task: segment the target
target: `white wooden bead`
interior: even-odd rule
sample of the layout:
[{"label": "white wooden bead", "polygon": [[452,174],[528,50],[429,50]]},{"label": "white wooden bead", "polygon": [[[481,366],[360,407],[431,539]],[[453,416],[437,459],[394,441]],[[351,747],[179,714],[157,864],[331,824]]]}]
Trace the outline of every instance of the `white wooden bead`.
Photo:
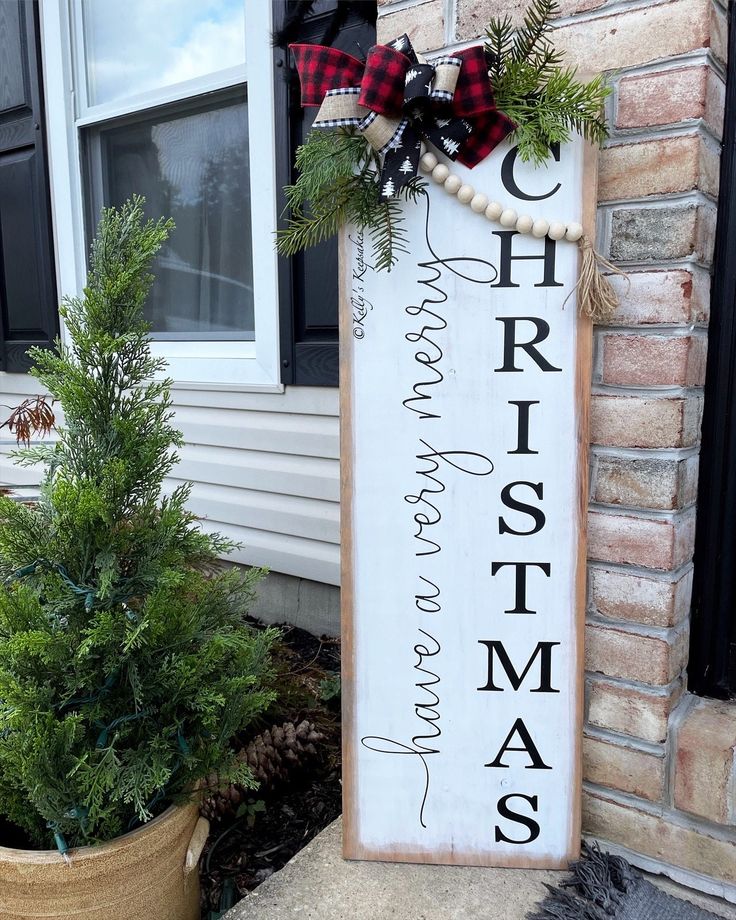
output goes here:
[{"label": "white wooden bead", "polygon": [[469,204],[472,199],[475,195],[475,191],[472,186],[465,184],[460,187],[457,193],[458,200],[464,204]]},{"label": "white wooden bead", "polygon": [[462,185],[462,181],[460,177],[454,174],[450,174],[443,184],[445,189],[449,194],[456,195]]},{"label": "white wooden bead", "polygon": [[484,213],[489,203],[488,196],[482,193],[478,193],[470,200],[470,208],[476,213]]},{"label": "white wooden bead", "polygon": [[515,227],[518,217],[517,213],[514,209],[508,208],[501,213],[499,220],[502,226],[509,228]]},{"label": "white wooden bead", "polygon": [[582,236],[584,231],[582,225],[576,222],[572,222],[567,225],[565,236],[565,239],[572,242],[578,241]]},{"label": "white wooden bead", "polygon": [[541,238],[546,236],[549,229],[549,222],[542,218],[539,218],[534,221],[532,229],[532,235],[537,238]]},{"label": "white wooden bead", "polygon": [[491,201],[486,208],[485,214],[486,218],[492,221],[497,221],[504,210],[502,204],[496,201]]},{"label": "white wooden bead", "polygon": [[531,232],[534,222],[533,218],[528,215],[520,215],[516,222],[516,230],[521,234],[526,234]]},{"label": "white wooden bead", "polygon": [[420,159],[420,167],[423,171],[428,173],[432,171],[438,163],[437,157],[431,152],[426,152]]},{"label": "white wooden bead", "polygon": [[565,236],[566,230],[566,226],[562,222],[556,221],[552,221],[549,226],[548,235],[552,240],[560,240]]},{"label": "white wooden bead", "polygon": [[431,175],[433,180],[439,184],[443,184],[449,175],[449,168],[445,164],[439,163],[432,169]]}]

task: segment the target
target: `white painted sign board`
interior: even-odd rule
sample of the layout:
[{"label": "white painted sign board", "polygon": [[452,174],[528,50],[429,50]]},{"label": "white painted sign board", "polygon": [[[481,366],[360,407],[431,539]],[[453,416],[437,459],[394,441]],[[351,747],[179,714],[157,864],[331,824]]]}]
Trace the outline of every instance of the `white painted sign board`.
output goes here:
[{"label": "white painted sign board", "polygon": [[[371,269],[369,244],[354,228],[345,234],[342,252],[342,388],[345,857],[476,865],[558,867],[578,853],[580,830],[580,768],[587,415],[590,366],[590,325],[579,316],[574,292],[578,269],[578,246],[519,234],[487,220],[430,181],[428,203],[404,205],[411,250],[389,274]],[[472,171],[451,167],[479,191],[533,217],[582,222],[590,233],[595,189],[591,158],[582,139],[565,146],[546,169],[522,163],[507,142]]]}]

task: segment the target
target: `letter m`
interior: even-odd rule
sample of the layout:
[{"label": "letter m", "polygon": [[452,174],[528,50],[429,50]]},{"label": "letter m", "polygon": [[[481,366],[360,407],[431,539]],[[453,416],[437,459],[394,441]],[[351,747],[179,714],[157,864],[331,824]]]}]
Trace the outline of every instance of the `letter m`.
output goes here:
[{"label": "letter m", "polygon": [[488,679],[486,685],[476,689],[487,691],[503,691],[503,687],[496,686],[494,679],[494,664],[496,656],[514,691],[518,691],[538,657],[540,665],[540,674],[539,687],[530,691],[534,693],[560,693],[551,686],[551,656],[553,647],[561,644],[557,642],[539,641],[521,673],[517,672],[502,642],[497,640],[479,640],[479,644],[486,646],[488,653]]}]

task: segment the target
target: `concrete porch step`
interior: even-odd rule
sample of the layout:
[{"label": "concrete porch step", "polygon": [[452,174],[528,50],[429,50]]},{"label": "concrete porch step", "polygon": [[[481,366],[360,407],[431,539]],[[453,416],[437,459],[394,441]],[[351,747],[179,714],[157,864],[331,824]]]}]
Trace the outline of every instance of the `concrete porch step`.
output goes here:
[{"label": "concrete porch step", "polygon": [[[339,819],[328,827],[279,872],[275,874],[226,915],[226,920],[369,920],[523,920],[545,895],[544,883],[556,885],[563,873],[547,871],[493,869],[345,861],[341,855],[341,823]],[[736,906],[696,893],[661,878],[649,877],[676,896],[684,898],[729,920],[736,920]]]}]

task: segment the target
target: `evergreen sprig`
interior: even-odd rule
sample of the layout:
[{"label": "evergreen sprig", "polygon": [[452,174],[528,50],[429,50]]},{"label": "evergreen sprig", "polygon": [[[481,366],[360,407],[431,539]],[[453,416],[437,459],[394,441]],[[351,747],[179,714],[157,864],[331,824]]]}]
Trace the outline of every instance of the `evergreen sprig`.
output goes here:
[{"label": "evergreen sprig", "polygon": [[576,69],[562,66],[563,54],[555,49],[552,40],[552,21],[560,12],[557,0],[534,0],[526,11],[521,28],[514,30],[509,15],[491,20],[486,31],[486,48],[491,59],[491,74],[496,106],[517,124],[511,138],[518,146],[520,159],[540,165],[546,161],[552,144],[568,142],[574,130],[594,143],[600,143],[609,135],[602,109],[610,90],[601,74],[587,83],[577,80]]},{"label": "evergreen sprig", "polygon": [[235,757],[231,739],[271,702],[269,654],[273,631],[254,632],[244,620],[260,572],[216,571],[217,558],[232,544],[202,531],[186,506],[190,486],[182,485],[162,497],[163,483],[175,464],[182,435],[174,428],[170,381],[162,376],[164,363],[152,355],[143,309],[151,285],[150,263],[173,228],[171,221],[144,221],[142,199],[134,199],[121,208],[104,210],[92,251],[88,282],[82,297],[67,299],[60,310],[68,331],[67,343],[57,342],[55,351],[33,350],[34,374],[64,411],[56,445],[21,450],[22,460],[47,466],[39,501],[32,506],[0,496],[0,659],[0,811],[42,847],[64,838],[70,847],[110,839],[136,826],[187,795],[211,772],[252,786],[252,776]]},{"label": "evergreen sprig", "polygon": [[[352,223],[368,234],[372,246],[373,266],[376,270],[391,270],[401,253],[407,251],[407,240],[400,199],[383,200],[380,196],[380,162],[377,155],[361,135],[342,129],[326,131],[321,129],[312,131],[296,153],[297,182],[284,188],[290,215],[287,225],[277,232],[277,249],[283,255],[289,257],[336,234],[345,223]],[[404,200],[414,200],[424,192],[426,184],[417,177],[401,190]]]}]

